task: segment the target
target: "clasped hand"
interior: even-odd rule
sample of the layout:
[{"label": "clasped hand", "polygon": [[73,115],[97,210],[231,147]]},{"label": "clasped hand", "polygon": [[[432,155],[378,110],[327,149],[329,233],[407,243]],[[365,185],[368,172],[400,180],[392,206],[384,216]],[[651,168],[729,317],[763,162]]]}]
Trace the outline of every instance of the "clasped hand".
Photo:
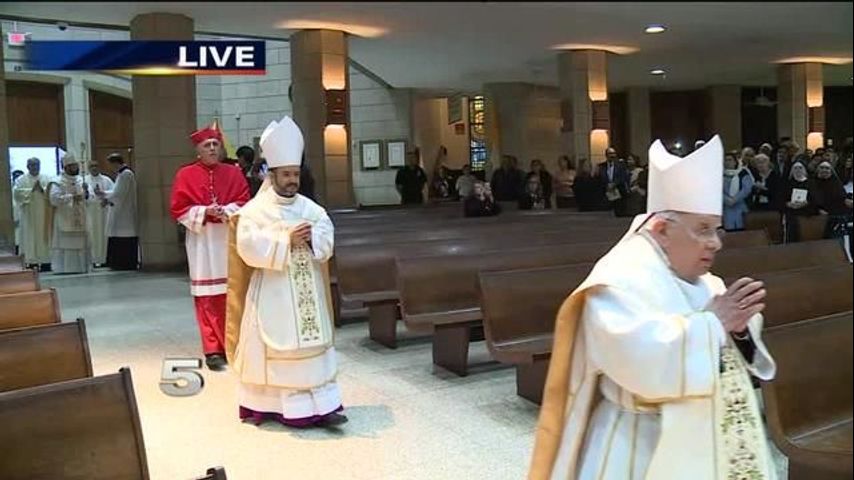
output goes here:
[{"label": "clasped hand", "polygon": [[722,294],[714,296],[705,309],[712,312],[719,318],[724,330],[728,333],[734,332],[739,333],[746,329],[750,318],[764,310],[765,306],[762,302],[767,294],[763,282],[754,280],[748,277],[742,277],[736,281]]},{"label": "clasped hand", "polygon": [[292,245],[304,245],[308,244],[311,240],[312,232],[312,228],[310,223],[304,222],[299,224],[295,227],[291,229],[289,235],[290,241]]}]

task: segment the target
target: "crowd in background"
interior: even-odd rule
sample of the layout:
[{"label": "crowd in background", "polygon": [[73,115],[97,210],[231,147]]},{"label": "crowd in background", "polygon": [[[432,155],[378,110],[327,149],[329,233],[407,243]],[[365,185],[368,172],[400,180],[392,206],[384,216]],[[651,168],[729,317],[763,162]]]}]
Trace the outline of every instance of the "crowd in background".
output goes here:
[{"label": "crowd in background", "polygon": [[[437,154],[434,170],[430,179],[420,166],[420,153],[417,148],[409,152],[407,166],[398,172],[396,184],[405,204],[423,203],[423,189],[427,187],[429,199],[436,201],[462,201],[465,216],[497,215],[502,209],[536,210],[556,208],[583,211],[613,211],[616,216],[633,216],[645,212],[648,169],[646,162],[630,153],[621,158],[613,147],[605,151],[606,160],[594,167],[588,158],[559,157],[557,172],[549,172],[539,158],[531,160],[527,171],[521,170],[517,157],[503,154],[499,168],[493,172],[489,182],[482,181],[467,164],[459,172],[448,168],[442,160],[447,151],[442,147]],[[723,223],[725,229],[732,231],[744,229],[746,213],[753,211],[780,211],[787,241],[796,241],[798,235],[793,216],[828,215],[826,237],[852,221],[852,143],[850,138],[838,151],[829,146],[815,150],[803,149],[791,139],[781,139],[776,147],[766,142],[757,148],[749,147],[725,153],[723,188],[724,208]],[[694,150],[702,147],[704,141],[696,141]],[[674,150],[674,154],[685,155],[690,152]]]}]

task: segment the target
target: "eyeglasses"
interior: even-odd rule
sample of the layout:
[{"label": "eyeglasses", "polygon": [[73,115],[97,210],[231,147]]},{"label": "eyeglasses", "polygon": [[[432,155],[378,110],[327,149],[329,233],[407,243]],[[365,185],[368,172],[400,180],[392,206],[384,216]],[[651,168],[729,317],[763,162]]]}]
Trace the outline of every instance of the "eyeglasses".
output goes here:
[{"label": "eyeglasses", "polygon": [[692,229],[687,225],[675,219],[667,218],[667,221],[678,224],[684,227],[687,233],[695,240],[699,242],[708,243],[715,240],[722,241],[726,234],[726,230],[722,227],[713,228],[711,227],[707,227],[697,230]]}]

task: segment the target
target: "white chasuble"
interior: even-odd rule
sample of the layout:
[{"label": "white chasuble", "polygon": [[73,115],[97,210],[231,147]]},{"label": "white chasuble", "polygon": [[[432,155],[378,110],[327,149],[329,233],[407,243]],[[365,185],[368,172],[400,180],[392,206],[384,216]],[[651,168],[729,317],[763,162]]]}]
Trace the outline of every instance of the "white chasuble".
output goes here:
[{"label": "white chasuble", "polygon": [[106,228],[108,209],[108,205],[99,198],[95,193],[95,186],[97,185],[101,191],[108,192],[113,189],[113,181],[108,177],[104,175],[96,175],[98,176],[87,175],[85,179],[88,195],[86,202],[86,212],[87,228],[92,262],[98,264],[102,264],[106,263],[107,244],[107,232]]},{"label": "white chasuble", "polygon": [[[26,173],[18,178],[14,183],[13,194],[19,214],[20,236],[20,252],[24,256],[26,264],[42,264],[50,262],[49,235],[51,217],[49,213],[50,204],[47,195],[49,184],[49,178],[42,174],[35,176]],[[39,188],[35,188],[38,183]]]},{"label": "white chasuble", "polygon": [[[568,352],[557,338],[544,398],[530,478],[561,480],[684,480],[777,479],[755,395],[748,372],[766,380],[772,378],[776,368],[761,339],[762,315],[752,317],[749,328],[757,347],[753,363],[748,366],[713,313],[703,310],[713,295],[726,291],[722,281],[709,273],[692,285],[673,275],[662,252],[650,237],[640,234],[621,242],[597,263],[587,280],[571,295],[559,313],[556,335],[567,335],[574,339]],[[566,326],[571,316],[576,323],[570,334]],[[566,363],[555,356],[569,355]]]},{"label": "white chasuble", "polygon": [[[334,240],[333,226],[324,209],[305,197],[297,195],[291,199],[278,196],[272,188],[261,192],[239,212],[236,237],[237,252],[246,264],[254,269],[248,288],[235,355],[234,367],[244,383],[291,389],[315,389],[333,381],[337,373],[333,339],[333,326],[327,292],[329,288],[321,269],[332,255]],[[290,231],[304,221],[312,225],[311,247],[290,245]]]}]

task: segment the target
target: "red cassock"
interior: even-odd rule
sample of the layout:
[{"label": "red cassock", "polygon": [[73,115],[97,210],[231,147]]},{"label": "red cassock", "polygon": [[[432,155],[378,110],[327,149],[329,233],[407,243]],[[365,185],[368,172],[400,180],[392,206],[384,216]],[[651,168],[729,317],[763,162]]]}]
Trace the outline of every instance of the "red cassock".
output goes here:
[{"label": "red cassock", "polygon": [[220,205],[228,216],[232,215],[250,199],[247,181],[241,170],[235,166],[219,163],[207,166],[198,161],[184,166],[178,170],[172,189],[170,211],[173,218],[186,227],[186,246],[191,284],[191,293],[195,298],[196,316],[202,337],[203,350],[207,354],[224,352],[225,299],[227,279],[227,242],[228,226],[219,219],[206,214],[207,206]]}]

